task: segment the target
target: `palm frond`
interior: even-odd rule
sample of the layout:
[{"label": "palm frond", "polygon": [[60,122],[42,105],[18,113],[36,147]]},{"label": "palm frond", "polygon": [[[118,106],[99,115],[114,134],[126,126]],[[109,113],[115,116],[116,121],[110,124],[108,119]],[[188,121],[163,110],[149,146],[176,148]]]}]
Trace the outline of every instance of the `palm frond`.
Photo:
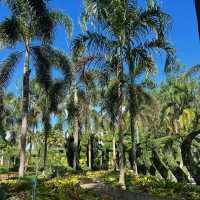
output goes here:
[{"label": "palm frond", "polygon": [[144,73],[146,74],[146,78],[149,74],[152,74],[156,72],[156,65],[154,60],[151,54],[145,48],[141,47],[142,48],[135,48],[131,50],[131,56],[133,59],[133,63],[134,63],[131,69],[134,76],[136,78]]},{"label": "palm frond", "polygon": [[73,27],[71,18],[63,13],[58,11],[51,11],[50,14],[50,16],[52,20],[55,23],[53,24],[57,24],[64,25],[66,32],[68,35],[70,39],[72,37]]},{"label": "palm frond", "polygon": [[53,112],[57,112],[58,108],[58,106],[61,102],[63,98],[65,95],[65,83],[61,80],[57,80],[52,82],[52,85],[48,93],[48,94],[50,98],[50,110]]},{"label": "palm frond", "polygon": [[[22,22],[27,19],[27,24],[31,24],[31,28],[32,28],[31,34],[38,37],[46,42],[50,42],[52,41],[53,33],[53,23],[51,19],[47,5],[48,0],[4,0],[4,2],[10,9],[13,15],[17,18]],[[19,31],[18,34],[20,33]]]},{"label": "palm frond", "polygon": [[25,12],[25,7],[24,5],[28,3],[24,0],[2,0],[2,2],[6,4],[14,15],[17,16]]},{"label": "palm frond", "polygon": [[192,67],[185,73],[185,77],[190,77],[195,73],[196,73],[200,72],[200,65],[196,65]]},{"label": "palm frond", "polygon": [[168,73],[177,68],[178,67],[177,64],[176,60],[175,49],[169,42],[165,41],[165,39],[158,38],[158,39],[150,41],[148,41],[145,43],[145,47],[152,49],[152,48],[156,48],[162,50],[166,53],[165,72]]},{"label": "palm frond", "polygon": [[21,40],[20,39],[20,25],[18,19],[14,16],[10,16],[12,17],[7,18],[3,21],[0,24],[0,40],[1,46],[12,46],[16,45],[17,41]]},{"label": "palm frond", "polygon": [[53,26],[53,22],[50,15],[49,10],[47,6],[47,4],[48,0],[27,0],[29,6],[31,10],[31,14],[33,19],[38,27],[37,29],[38,33],[42,38],[43,39],[49,41],[52,39]]},{"label": "palm frond", "polygon": [[139,17],[140,15],[140,24],[142,21],[143,26],[147,28],[148,29],[155,30],[159,33],[161,34],[165,34],[169,28],[171,24],[171,20],[172,22],[170,15],[169,15],[161,10],[160,7],[155,4],[153,5],[155,6],[147,7],[147,9],[141,12],[140,11]]},{"label": "palm frond", "polygon": [[42,40],[44,44],[45,43],[52,43],[52,42],[54,35],[54,24],[50,16],[50,14],[47,14],[47,15],[39,17],[35,16],[32,23],[33,23],[32,28],[33,26],[33,33],[32,31],[33,37],[36,37]]},{"label": "palm frond", "polygon": [[48,45],[46,50],[45,57],[46,55],[49,59],[51,64],[55,67],[62,71],[63,75],[64,75],[64,79],[66,83],[71,83],[72,78],[72,74],[71,70],[72,66],[70,61],[68,57],[61,51],[57,49],[53,48],[52,48],[49,46]]},{"label": "palm frond", "polygon": [[97,52],[98,53],[103,53],[111,51],[109,50],[114,50],[116,44],[115,41],[111,40],[104,36],[96,32],[91,32],[87,31],[85,34],[81,34],[76,38],[75,39],[73,43],[73,56],[74,54],[76,58],[77,57],[84,51],[86,47],[89,51],[92,50],[93,50]]},{"label": "palm frond", "polygon": [[95,55],[90,55],[92,56],[84,56],[80,58],[78,58],[78,59],[74,66],[76,72],[86,71],[85,70],[85,66],[91,63],[96,57]]},{"label": "palm frond", "polygon": [[86,71],[83,73],[81,73],[80,80],[80,81],[86,85],[88,89],[94,89],[95,87],[95,82],[94,84],[96,76],[96,75],[92,70],[90,71]]},{"label": "palm frond", "polygon": [[117,115],[119,106],[118,93],[118,82],[116,81],[112,81],[109,86],[108,90],[107,90],[102,103],[102,110],[106,111],[110,118],[113,122],[116,120]]},{"label": "palm frond", "polygon": [[150,105],[154,103],[154,99],[152,95],[148,92],[146,91],[144,87],[139,85],[139,86],[136,87],[137,91],[136,94],[137,92],[137,98],[139,102],[140,103],[144,102],[143,103],[143,104]]},{"label": "palm frond", "polygon": [[47,6],[46,4],[48,0],[27,0],[28,4],[30,7],[32,11],[37,17],[41,17],[46,16],[48,11]]},{"label": "palm frond", "polygon": [[[64,81],[65,79],[66,83],[70,83],[71,81],[72,76],[71,69],[71,64],[69,60],[64,54],[64,53],[56,49],[55,49],[48,45],[44,45],[39,47],[34,47],[33,49],[34,54],[36,54],[38,53],[42,62],[37,64],[42,64],[43,61],[44,63],[43,65],[44,71],[46,66],[47,74],[51,73],[50,72],[50,68],[55,67],[61,70],[64,76]],[[50,77],[50,75],[47,75],[47,77]],[[35,57],[36,59],[39,57]]]},{"label": "palm frond", "polygon": [[147,6],[151,8],[155,6],[155,0],[147,0]]},{"label": "palm frond", "polygon": [[142,110],[145,105],[153,105],[155,101],[152,95],[147,91],[145,89],[143,86],[144,85],[129,85],[129,101],[130,107],[129,105],[130,112],[137,113],[138,113]]},{"label": "palm frond", "polygon": [[44,56],[44,53],[42,48],[38,47],[33,47],[35,48],[32,48],[34,64],[36,69],[36,77],[38,82],[43,86],[47,92],[51,84],[51,65],[47,57]]},{"label": "palm frond", "polygon": [[[49,0],[26,0],[25,5],[26,3],[28,8],[26,9],[27,15],[28,16],[29,16],[31,20],[32,26],[31,26],[34,31],[32,32],[33,36],[36,36],[43,40],[43,42],[52,42],[54,26],[54,23],[52,19],[51,18],[50,12],[47,5],[48,1]],[[26,8],[26,6],[22,6]],[[20,15],[21,17],[21,12]]]},{"label": "palm frond", "polygon": [[141,86],[145,88],[152,89],[156,88],[157,85],[154,80],[146,79],[141,83]]},{"label": "palm frond", "polygon": [[9,55],[7,59],[6,59],[0,63],[0,87],[6,87],[10,80],[10,78],[11,78],[16,66],[18,63],[22,55],[21,52],[14,52]]}]

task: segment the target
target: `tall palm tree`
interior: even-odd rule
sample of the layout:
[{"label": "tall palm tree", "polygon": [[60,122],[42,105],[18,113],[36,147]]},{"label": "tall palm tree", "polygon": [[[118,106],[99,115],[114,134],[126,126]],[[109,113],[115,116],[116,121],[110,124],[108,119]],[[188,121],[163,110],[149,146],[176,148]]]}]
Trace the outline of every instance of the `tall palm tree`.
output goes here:
[{"label": "tall palm tree", "polygon": [[128,92],[128,101],[130,118],[130,122],[131,142],[131,148],[132,164],[132,168],[134,171],[136,176],[138,176],[137,156],[137,145],[139,142],[139,136],[137,122],[137,118],[141,117],[143,113],[142,113],[144,109],[146,109],[147,106],[149,106],[153,105],[154,101],[153,97],[147,91],[147,89],[151,89],[147,87],[146,86],[144,82],[141,83],[136,83],[129,85]]},{"label": "tall palm tree", "polygon": [[[53,32],[55,25],[59,23],[63,23],[67,29],[67,31],[71,29],[71,23],[68,17],[61,13],[57,12],[50,11],[47,7],[47,2],[43,0],[26,1],[26,0],[8,0],[4,1],[11,11],[11,16],[7,18],[0,23],[0,42],[3,47],[9,47],[16,48],[17,43],[20,43],[20,50],[13,51],[8,57],[7,59],[1,62],[0,81],[1,86],[6,86],[12,76],[15,68],[18,64],[23,54],[25,55],[23,70],[23,86],[22,109],[22,121],[21,125],[20,146],[20,159],[19,176],[24,176],[25,162],[25,154],[26,140],[28,124],[28,116],[29,94],[29,79],[31,71],[30,65],[31,63],[31,58],[33,58],[35,65],[44,67],[38,67],[41,71],[44,70],[46,62],[44,64],[45,59],[42,59],[42,54],[46,49],[50,55],[52,53],[50,57],[52,63],[59,60],[54,58],[58,56],[58,52],[51,50],[53,49],[49,46],[42,47],[43,51],[38,47],[42,44],[46,44],[50,43],[53,39]],[[64,71],[68,74],[66,63],[61,65]],[[39,46],[38,46],[34,45],[39,42]]]},{"label": "tall palm tree", "polygon": [[72,126],[74,131],[73,134],[73,167],[76,171],[79,167],[79,154],[80,142],[82,130],[83,122],[84,120],[88,121],[89,116],[89,112],[91,103],[94,98],[94,92],[92,95],[92,90],[94,91],[95,85],[94,82],[94,77],[95,73],[87,67],[88,63],[93,62],[91,61],[95,58],[92,56],[84,56],[75,61],[74,59],[74,64],[72,64],[72,76],[73,74],[72,82],[67,100],[66,101],[67,105],[68,117],[68,121]]},{"label": "tall palm tree", "polygon": [[[34,95],[37,95],[38,99],[36,101],[35,109],[37,113],[41,116],[44,128],[44,152],[43,167],[45,171],[47,164],[47,155],[48,143],[48,139],[49,133],[51,129],[51,114],[56,114],[58,111],[58,106],[61,102],[65,94],[64,86],[65,87],[66,86],[64,81],[60,80],[50,80],[48,87],[49,88],[44,89],[40,82],[38,85],[40,87],[33,87],[37,90],[30,92]],[[34,80],[33,84],[37,84],[36,80],[35,82]]]},{"label": "tall palm tree", "polygon": [[[86,10],[82,17],[84,22],[91,20],[98,27],[93,31],[87,31],[75,39],[74,44],[74,50],[77,53],[83,51],[84,48],[92,52],[96,52],[97,56],[101,61],[101,67],[102,65],[104,70],[109,63],[113,63],[113,69],[115,72],[116,79],[118,83],[118,99],[119,105],[117,117],[118,127],[119,133],[120,131],[119,143],[120,173],[119,182],[124,188],[125,184],[125,171],[124,138],[124,129],[122,117],[123,113],[123,102],[125,98],[125,94],[124,89],[127,84],[132,84],[134,79],[133,73],[139,68],[143,68],[140,70],[149,72],[154,65],[151,52],[156,48],[164,49],[167,53],[167,57],[166,68],[171,67],[174,59],[174,50],[165,39],[166,26],[168,23],[169,16],[165,13],[155,4],[148,0],[149,6],[145,9],[139,8],[135,1],[113,0],[111,1],[86,1]],[[130,81],[127,83],[125,79],[126,75],[125,69],[128,64]],[[154,29],[156,36],[152,38],[150,37]]]}]

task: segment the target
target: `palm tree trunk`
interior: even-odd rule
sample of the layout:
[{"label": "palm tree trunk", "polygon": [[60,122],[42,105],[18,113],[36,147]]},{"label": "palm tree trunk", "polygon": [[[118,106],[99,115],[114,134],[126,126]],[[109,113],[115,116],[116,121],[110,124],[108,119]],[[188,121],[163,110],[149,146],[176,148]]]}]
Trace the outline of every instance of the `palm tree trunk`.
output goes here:
[{"label": "palm tree trunk", "polygon": [[73,162],[73,166],[74,170],[78,170],[79,166],[79,149],[80,139],[81,129],[81,125],[80,120],[78,116],[76,116],[75,123],[74,141],[74,153]]},{"label": "palm tree trunk", "polygon": [[115,131],[114,124],[112,130],[113,128],[112,132],[113,131],[112,146],[113,150],[113,154],[112,157],[113,155],[112,162],[113,170],[116,171],[116,144]]},{"label": "palm tree trunk", "polygon": [[119,82],[118,89],[119,108],[118,115],[118,120],[119,138],[119,173],[120,171],[119,178],[119,183],[124,190],[126,188],[125,183],[125,176],[126,170],[125,159],[124,142],[124,134],[123,117],[123,66],[122,64],[117,66],[118,67],[117,72],[117,78]]},{"label": "palm tree trunk", "polygon": [[0,161],[2,167],[4,164],[4,152],[2,148],[1,155],[2,153],[1,158],[1,163]]},{"label": "palm tree trunk", "polygon": [[46,169],[47,163],[47,158],[48,144],[48,134],[45,130],[44,144],[44,158],[43,165],[44,171]]},{"label": "palm tree trunk", "polygon": [[138,172],[137,159],[137,141],[136,143],[137,135],[136,125],[136,121],[135,117],[136,118],[133,113],[130,113],[131,117],[130,116],[131,120],[130,119],[131,123],[131,141],[132,145],[131,149],[132,148],[131,152],[132,154],[132,168],[134,171],[136,176],[138,176]]},{"label": "palm tree trunk", "polygon": [[100,161],[100,170],[104,169],[104,166],[103,161],[105,156],[104,153],[103,149],[101,149],[100,154],[101,152]]},{"label": "palm tree trunk", "polygon": [[181,152],[184,165],[186,166],[189,172],[194,179],[197,184],[200,185],[200,168],[197,163],[196,164],[193,158],[191,150],[192,142],[199,134],[200,136],[200,130],[196,130],[198,131],[195,131],[186,136],[181,146]]},{"label": "palm tree trunk", "polygon": [[[4,96],[4,92],[2,88],[0,86],[0,109],[1,111],[4,110],[4,102],[3,98]],[[2,136],[4,136],[4,132],[3,121],[4,116],[3,118],[3,112],[0,112],[0,128]]]},{"label": "palm tree trunk", "polygon": [[[74,170],[78,170],[79,166],[79,148],[80,142],[81,128],[81,124],[79,116],[79,114],[77,111],[75,118],[75,130],[73,135],[74,139],[73,150],[74,150],[73,159],[73,166]],[[78,104],[78,98],[77,89],[75,86],[74,93],[74,101],[76,108]]]},{"label": "palm tree trunk", "polygon": [[91,141],[92,143],[91,136],[92,135],[89,135],[88,148],[88,166],[91,171],[92,167],[92,146]]},{"label": "palm tree trunk", "polygon": [[158,153],[156,149],[154,147],[152,150],[152,158],[153,164],[163,178],[166,180],[168,179],[168,170],[166,166],[164,164],[160,158]]},{"label": "palm tree trunk", "polygon": [[119,123],[119,133],[120,131],[119,140],[119,169],[120,173],[119,178],[119,183],[122,187],[123,188],[125,189],[125,172],[126,174],[125,160],[124,143],[124,134],[122,118],[122,108],[120,108]]},{"label": "palm tree trunk", "polygon": [[[135,79],[133,73],[134,66],[132,60],[131,56],[129,56],[128,62],[130,78],[129,89],[129,97],[130,95],[129,104],[130,119],[131,135],[131,141],[132,145],[131,149],[132,159],[132,168],[135,173],[136,176],[138,176],[137,156],[137,137],[136,122],[137,106],[136,91],[134,87],[135,83]],[[149,2],[151,6],[152,3],[153,2]]]},{"label": "palm tree trunk", "polygon": [[175,177],[178,183],[184,182],[182,183],[187,183],[189,182],[187,174],[182,170],[183,169],[178,166],[175,166],[168,163],[168,167],[169,167],[172,173]]},{"label": "palm tree trunk", "polygon": [[30,50],[28,49],[26,50],[25,61],[24,69],[23,82],[23,88],[22,107],[22,122],[21,127],[20,142],[19,146],[20,150],[20,157],[19,176],[22,177],[23,177],[25,173],[26,154],[26,141],[28,125],[28,114],[29,96],[29,81],[30,71],[29,67],[30,59]]},{"label": "palm tree trunk", "polygon": [[74,150],[73,165],[74,170],[77,170],[77,166],[78,152],[78,139],[79,141],[78,136],[78,120],[76,116],[75,123],[75,127],[74,138],[74,142],[73,146]]},{"label": "palm tree trunk", "polygon": [[29,142],[30,146],[29,148],[29,152],[28,163],[27,161],[28,165],[31,163],[32,151],[32,138],[30,134],[30,138]]},{"label": "palm tree trunk", "polygon": [[44,158],[43,162],[44,160],[43,164],[44,172],[47,166],[47,162],[48,150],[48,138],[50,127],[50,117],[48,113],[46,117],[45,115],[44,124],[44,130],[45,134],[44,141]]}]

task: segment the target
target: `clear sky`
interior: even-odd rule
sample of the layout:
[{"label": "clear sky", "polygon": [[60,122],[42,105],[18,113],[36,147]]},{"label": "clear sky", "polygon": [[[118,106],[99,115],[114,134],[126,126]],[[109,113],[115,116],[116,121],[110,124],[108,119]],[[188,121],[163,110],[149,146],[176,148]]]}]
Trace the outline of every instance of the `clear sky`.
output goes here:
[{"label": "clear sky", "polygon": [[[163,2],[162,5],[165,11],[166,11],[172,16],[173,20],[172,30],[169,34],[169,40],[173,43],[177,50],[177,56],[184,65],[191,66],[200,63],[200,41],[198,35],[197,29],[197,25],[195,13],[194,2],[193,0],[160,0]],[[74,26],[74,37],[80,33],[79,18],[81,12],[82,6],[82,0],[73,0],[69,1],[63,0],[52,0],[51,7],[58,9],[60,9],[66,13],[72,18]],[[70,44],[67,41],[64,30],[62,28],[58,28],[56,38],[55,46],[64,50],[66,52]],[[16,80],[20,80],[22,74],[22,70],[18,70],[15,74],[14,78],[10,84],[9,89],[13,91],[16,87]],[[162,80],[164,75],[163,70],[164,60],[158,61],[159,69],[158,80]],[[7,9],[0,4],[0,20],[9,15]],[[4,50],[0,50],[0,59],[4,59],[8,52]]]}]

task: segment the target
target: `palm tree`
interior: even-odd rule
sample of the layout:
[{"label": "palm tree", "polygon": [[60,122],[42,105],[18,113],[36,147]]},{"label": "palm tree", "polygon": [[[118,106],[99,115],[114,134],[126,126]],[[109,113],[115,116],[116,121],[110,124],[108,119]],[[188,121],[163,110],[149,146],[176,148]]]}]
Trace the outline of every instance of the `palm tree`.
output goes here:
[{"label": "palm tree", "polygon": [[[33,87],[37,90],[33,91],[30,91],[34,94],[32,95],[37,95],[38,99],[36,101],[35,111],[39,113],[37,114],[41,115],[42,120],[44,128],[44,153],[43,166],[44,170],[46,169],[47,161],[47,157],[48,139],[49,133],[51,130],[51,114],[56,114],[58,111],[58,106],[61,102],[65,94],[64,89],[65,85],[66,86],[64,81],[58,80],[48,80],[49,82],[48,88],[44,89],[43,86],[44,85],[38,84],[39,87]],[[36,80],[35,82],[34,80],[33,84],[37,84]]]},{"label": "palm tree", "polygon": [[79,169],[79,153],[81,136],[83,127],[84,121],[88,121],[89,115],[90,106],[95,96],[94,91],[95,86],[94,81],[95,74],[93,70],[91,70],[86,66],[95,58],[92,56],[84,56],[77,59],[72,59],[73,61],[71,65],[72,73],[72,83],[70,88],[68,88],[66,92],[67,94],[66,98],[64,99],[62,104],[60,107],[66,111],[63,113],[61,113],[60,119],[63,123],[63,121],[67,121],[68,125],[72,127],[73,133],[73,167],[75,170]]},{"label": "palm tree", "polygon": [[[156,48],[164,49],[167,53],[167,57],[166,68],[171,67],[174,60],[174,51],[164,37],[166,30],[166,24],[168,24],[169,16],[165,13],[157,6],[150,3],[147,9],[140,9],[134,1],[118,1],[114,0],[112,1],[105,1],[101,2],[97,1],[86,1],[86,10],[83,16],[84,21],[92,20],[98,28],[97,31],[87,31],[83,34],[79,35],[74,42],[74,50],[77,53],[83,51],[85,46],[88,51],[96,52],[98,58],[101,57],[101,67],[102,65],[104,70],[108,64],[112,63],[113,69],[115,72],[116,80],[118,83],[118,98],[119,106],[117,116],[118,129],[120,133],[119,143],[120,171],[119,183],[124,187],[125,185],[125,166],[124,143],[124,129],[122,117],[123,111],[123,102],[125,98],[124,88],[127,84],[125,79],[125,71],[126,65],[128,65],[130,78],[130,83],[133,83],[134,76],[132,75],[138,68],[142,68],[142,70],[151,71],[150,67],[154,66],[150,51]],[[144,40],[143,38],[149,38],[153,30],[155,30],[156,37]]]},{"label": "palm tree", "polygon": [[148,117],[148,114],[146,112],[146,117],[143,112],[144,110],[148,110],[147,107],[148,106],[153,106],[154,102],[154,100],[152,96],[145,90],[150,89],[152,88],[150,87],[149,89],[145,83],[143,82],[141,83],[134,84],[129,85],[128,92],[128,99],[129,109],[130,121],[131,141],[131,148],[132,164],[132,168],[134,171],[136,176],[138,176],[137,156],[137,146],[139,142],[139,138],[138,127],[137,122],[139,118],[143,118]]},{"label": "palm tree", "polygon": [[[19,176],[24,176],[25,162],[25,154],[26,140],[28,125],[28,116],[29,94],[29,79],[31,71],[30,65],[31,63],[31,57],[34,61],[34,64],[38,66],[38,70],[44,70],[46,65],[50,60],[46,63],[44,63],[45,59],[42,59],[42,53],[47,50],[52,62],[58,62],[58,59],[54,59],[58,56],[58,52],[53,50],[47,43],[51,43],[53,39],[53,30],[56,24],[63,23],[67,29],[67,31],[71,29],[71,24],[69,18],[63,14],[58,12],[50,12],[44,0],[33,0],[35,1],[27,0],[18,0],[8,1],[6,0],[5,3],[10,8],[11,12],[11,16],[7,18],[0,23],[0,40],[3,47],[16,47],[17,43],[20,43],[20,50],[17,50],[11,53],[6,60],[1,63],[0,82],[1,85],[6,86],[12,76],[15,68],[18,64],[24,52],[25,56],[23,71],[23,86],[22,109],[22,121],[21,125],[20,148],[20,159]],[[62,64],[63,70],[68,74],[69,70],[66,69],[66,65]],[[38,40],[39,46],[35,45]],[[40,47],[41,43],[46,46]],[[52,55],[50,56],[50,51]]]},{"label": "palm tree", "polygon": [[68,101],[66,106],[68,114],[67,120],[69,125],[72,127],[73,133],[73,166],[74,170],[78,170],[79,168],[79,162],[80,142],[82,133],[83,123],[83,119],[88,112],[88,108],[89,104],[87,97],[87,93],[79,88],[77,86],[71,90]]},{"label": "palm tree", "polygon": [[[153,85],[150,79],[155,73],[155,68],[156,64],[154,58],[154,54],[156,50],[160,51],[163,50],[166,54],[166,58],[165,71],[169,71],[173,67],[175,59],[174,54],[174,49],[166,39],[166,34],[168,26],[170,22],[170,16],[162,11],[159,6],[152,1],[148,1],[147,8],[143,10],[139,10],[135,9],[136,16],[131,17],[133,6],[124,7],[124,12],[130,14],[127,14],[125,22],[126,22],[124,29],[126,30],[124,35],[126,48],[124,52],[126,58],[129,71],[128,80],[127,82],[129,90],[128,94],[129,98],[130,122],[131,131],[132,139],[132,152],[134,160],[136,160],[136,146],[134,141],[136,137],[135,131],[136,117],[137,113],[140,109],[141,99],[151,99],[144,89],[146,87],[150,89]],[[137,166],[135,162],[135,170],[137,175]],[[132,18],[133,22],[129,24],[129,22]],[[137,33],[143,30],[140,35]],[[141,79],[142,76],[145,79]],[[148,37],[151,35],[151,38]]]}]

